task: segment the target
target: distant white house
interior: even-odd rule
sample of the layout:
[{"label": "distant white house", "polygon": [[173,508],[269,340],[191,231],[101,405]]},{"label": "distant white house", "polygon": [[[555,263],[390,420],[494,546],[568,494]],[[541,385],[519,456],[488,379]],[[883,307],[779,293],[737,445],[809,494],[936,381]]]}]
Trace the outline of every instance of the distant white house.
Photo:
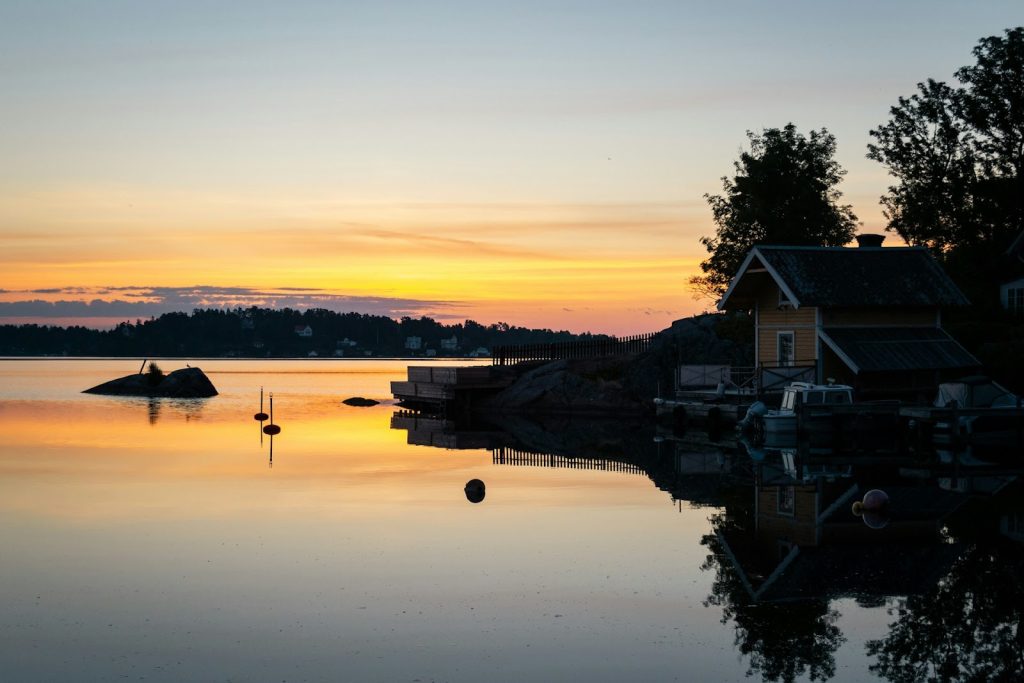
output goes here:
[{"label": "distant white house", "polygon": [[485,347],[479,347],[469,352],[468,356],[473,358],[480,357],[488,357],[491,355],[489,350]]},{"label": "distant white house", "polygon": [[351,348],[357,346],[357,342],[346,337],[345,338],[336,342],[336,348]]},{"label": "distant white house", "polygon": [[456,335],[452,335],[452,337],[448,339],[442,339],[440,342],[440,346],[442,350],[453,351],[458,349],[458,340]]},{"label": "distant white house", "polygon": [[295,334],[301,337],[313,337],[313,329],[308,325],[299,325],[294,328]]},{"label": "distant white house", "polygon": [[408,350],[420,350],[422,347],[422,338],[418,336],[410,336],[406,338],[404,347]]}]

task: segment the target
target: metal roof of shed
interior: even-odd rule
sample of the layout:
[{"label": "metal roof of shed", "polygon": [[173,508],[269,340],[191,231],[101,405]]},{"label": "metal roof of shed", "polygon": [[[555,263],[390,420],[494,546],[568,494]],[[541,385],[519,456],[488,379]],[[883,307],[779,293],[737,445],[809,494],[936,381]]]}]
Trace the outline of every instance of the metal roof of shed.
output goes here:
[{"label": "metal roof of shed", "polygon": [[856,373],[871,372],[921,370],[968,369],[980,367],[980,362],[942,329],[930,327],[883,328],[823,328],[819,333],[822,340],[830,348]]}]

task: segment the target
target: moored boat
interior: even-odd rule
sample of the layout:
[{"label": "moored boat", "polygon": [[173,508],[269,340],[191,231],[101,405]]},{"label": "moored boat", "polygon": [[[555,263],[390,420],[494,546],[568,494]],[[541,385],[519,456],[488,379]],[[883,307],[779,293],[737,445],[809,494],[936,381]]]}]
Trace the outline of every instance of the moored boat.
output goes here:
[{"label": "moored boat", "polygon": [[796,434],[797,426],[797,412],[803,408],[803,427],[814,430],[815,418],[832,416],[827,406],[844,405],[853,405],[853,388],[847,385],[830,384],[822,385],[805,382],[791,382],[784,390],[779,409],[766,411],[763,416],[765,437],[766,441]]},{"label": "moored boat", "polygon": [[795,444],[798,426],[798,412],[802,418],[799,422],[799,427],[811,433],[822,432],[832,433],[832,407],[853,405],[853,388],[847,385],[831,384],[815,384],[807,382],[792,382],[785,387],[779,409],[769,409],[760,401],[751,406],[746,417],[739,426],[742,430],[752,432],[755,441],[771,447],[788,447]]}]

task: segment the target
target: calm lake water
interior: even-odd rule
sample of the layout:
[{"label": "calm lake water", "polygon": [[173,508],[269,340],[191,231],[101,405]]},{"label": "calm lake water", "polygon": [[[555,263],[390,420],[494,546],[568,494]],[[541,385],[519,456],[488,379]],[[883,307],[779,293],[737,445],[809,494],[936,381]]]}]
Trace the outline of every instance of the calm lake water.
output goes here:
[{"label": "calm lake water", "polygon": [[[512,421],[455,434],[450,425],[402,417],[391,404],[352,409],[340,400],[357,395],[389,401],[389,380],[404,378],[405,361],[187,361],[204,369],[222,394],[206,400],[153,400],[91,396],[80,390],[138,369],[132,360],[0,360],[0,605],[0,679],[14,681],[542,681],[923,680],[940,670],[939,680],[1015,680],[1020,670],[1024,597],[1019,494],[1009,476],[956,480],[840,467],[797,475],[779,458],[756,463],[707,442],[657,439],[646,427]],[[881,481],[893,499],[892,513],[877,530],[849,512],[850,502]],[[261,385],[274,394],[275,420],[284,431],[270,443],[254,420]],[[487,485],[483,502],[471,503],[463,487],[474,478]],[[416,445],[412,442],[475,447],[459,450]],[[168,371],[185,362],[160,361]]]}]

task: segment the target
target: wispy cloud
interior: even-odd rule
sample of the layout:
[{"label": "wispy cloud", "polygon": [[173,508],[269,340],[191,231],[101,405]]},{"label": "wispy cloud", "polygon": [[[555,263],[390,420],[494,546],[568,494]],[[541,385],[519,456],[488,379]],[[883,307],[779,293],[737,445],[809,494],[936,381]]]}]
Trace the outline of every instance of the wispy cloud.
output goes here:
[{"label": "wispy cloud", "polygon": [[[442,316],[456,316],[462,304],[458,302],[408,298],[357,296],[332,293],[310,288],[291,287],[269,288],[223,287],[198,285],[187,287],[140,286],[136,287],[72,287],[25,290],[2,290],[7,301],[0,301],[0,321],[6,318],[77,319],[146,318],[176,311],[190,311],[196,308],[231,308],[255,306],[298,309],[323,308],[340,312],[355,312],[393,317],[429,315]],[[61,297],[48,299],[38,298],[39,294]],[[113,293],[115,298],[99,298]],[[29,298],[17,298],[22,294]]]}]

